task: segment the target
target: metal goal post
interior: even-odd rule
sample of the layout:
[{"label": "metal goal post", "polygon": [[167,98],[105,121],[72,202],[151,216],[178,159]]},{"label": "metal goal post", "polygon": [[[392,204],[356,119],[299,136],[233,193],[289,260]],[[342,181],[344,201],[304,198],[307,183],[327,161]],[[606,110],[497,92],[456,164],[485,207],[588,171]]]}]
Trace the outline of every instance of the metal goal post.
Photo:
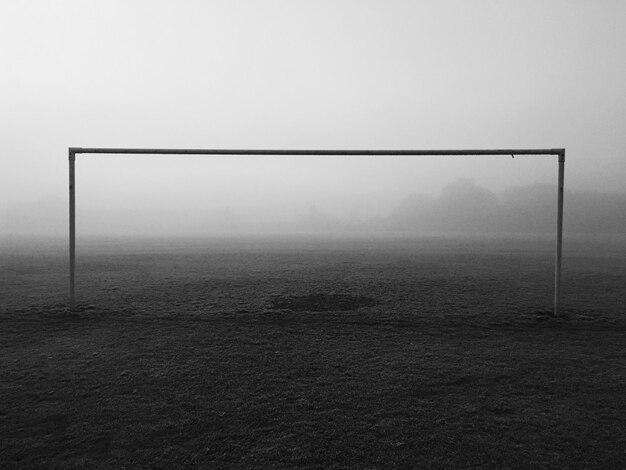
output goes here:
[{"label": "metal goal post", "polygon": [[346,157],[355,156],[374,156],[378,157],[393,156],[492,156],[497,155],[510,156],[525,155],[558,156],[558,174],[556,237],[554,289],[554,315],[558,317],[561,313],[561,274],[562,252],[564,178],[565,148],[543,149],[495,149],[487,150],[483,149],[465,150],[307,150],[267,149],[160,149],[138,148],[90,148],[70,147],[68,151],[69,165],[69,254],[70,268],[69,307],[72,312],[75,307],[75,280],[76,272],[75,265],[76,219],[75,200],[76,196],[75,175],[75,159],[77,154],[130,154],[153,155],[211,155],[254,156],[342,156]]}]

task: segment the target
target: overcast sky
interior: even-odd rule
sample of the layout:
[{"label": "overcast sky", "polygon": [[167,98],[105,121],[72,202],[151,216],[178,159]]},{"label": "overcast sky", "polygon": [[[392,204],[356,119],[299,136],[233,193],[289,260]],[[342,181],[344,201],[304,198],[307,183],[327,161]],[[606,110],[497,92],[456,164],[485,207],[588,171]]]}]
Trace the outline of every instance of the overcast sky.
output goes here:
[{"label": "overcast sky", "polygon": [[[0,213],[7,208],[45,206],[47,200],[67,201],[67,147],[274,148],[567,148],[566,186],[622,192],[626,175],[626,6],[624,0],[456,1],[297,1],[175,1],[1,0],[0,13]],[[127,208],[174,210],[192,202],[209,212],[272,205],[282,214],[335,204],[345,213],[366,216],[385,210],[413,191],[435,194],[446,184],[463,176],[495,191],[516,185],[555,182],[555,157],[422,159],[262,158],[117,157],[77,156],[77,194],[79,211]]]}]

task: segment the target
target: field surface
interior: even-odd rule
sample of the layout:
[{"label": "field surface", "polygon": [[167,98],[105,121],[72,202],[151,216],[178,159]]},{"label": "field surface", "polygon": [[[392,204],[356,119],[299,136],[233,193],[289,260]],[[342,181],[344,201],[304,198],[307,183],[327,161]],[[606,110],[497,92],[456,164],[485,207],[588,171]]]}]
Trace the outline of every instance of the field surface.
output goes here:
[{"label": "field surface", "polygon": [[68,260],[64,242],[45,240],[3,240],[0,250],[0,468],[626,468],[626,244],[617,240],[565,240],[563,294],[565,318],[552,318],[553,242],[548,239],[407,238],[373,239],[242,239],[79,240],[77,268],[77,310],[67,309]]}]

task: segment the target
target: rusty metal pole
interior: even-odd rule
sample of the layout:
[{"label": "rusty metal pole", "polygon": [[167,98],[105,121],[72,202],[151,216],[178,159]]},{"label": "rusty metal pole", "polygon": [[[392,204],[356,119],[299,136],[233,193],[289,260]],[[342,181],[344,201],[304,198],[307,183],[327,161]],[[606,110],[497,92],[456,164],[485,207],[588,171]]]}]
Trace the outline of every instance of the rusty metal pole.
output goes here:
[{"label": "rusty metal pole", "polygon": [[561,273],[562,251],[563,225],[564,186],[564,174],[565,150],[563,149],[558,155],[558,180],[557,203],[557,236],[556,245],[555,268],[554,306],[554,316],[560,316],[561,290]]},{"label": "rusty metal pole", "polygon": [[69,299],[69,305],[70,311],[74,311],[75,305],[75,211],[75,153],[70,149],[68,154],[69,162],[69,250],[70,272]]}]

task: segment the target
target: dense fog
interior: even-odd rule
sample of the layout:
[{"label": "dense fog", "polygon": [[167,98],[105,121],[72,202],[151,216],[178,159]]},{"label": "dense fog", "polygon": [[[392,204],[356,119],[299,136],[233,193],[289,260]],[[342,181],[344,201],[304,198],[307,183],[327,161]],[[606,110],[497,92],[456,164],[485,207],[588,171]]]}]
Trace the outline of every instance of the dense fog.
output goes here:
[{"label": "dense fog", "polygon": [[[276,194],[250,205],[231,205],[218,201],[197,200],[188,207],[142,207],[136,203],[126,207],[122,204],[108,205],[101,203],[77,211],[78,235],[135,235],[139,236],[160,235],[186,236],[307,234],[368,235],[392,233],[425,234],[439,233],[526,234],[554,233],[556,225],[556,186],[547,184],[524,185],[493,192],[469,179],[457,179],[434,195],[417,192],[394,198],[385,197],[382,192],[349,197],[332,196],[313,198],[318,204],[308,205],[304,195]],[[626,234],[626,193],[613,193],[565,190],[565,230],[569,233],[592,234]],[[68,214],[67,201],[57,197],[30,204],[17,204],[0,214],[1,235],[43,235],[62,236],[67,233]]]},{"label": "dense fog", "polygon": [[[258,149],[441,149],[566,148],[566,228],[616,230],[621,226],[621,196],[626,178],[624,130],[626,126],[626,13],[624,1],[449,2],[269,1],[103,2],[0,1],[0,33],[2,68],[0,80],[0,234],[42,233],[67,233],[67,147],[229,148]],[[77,156],[77,233],[204,233],[344,230],[495,230],[546,230],[553,202],[548,190],[524,187],[556,184],[556,158],[394,159],[215,158],[202,167],[192,158]],[[467,178],[482,190],[457,182]]]}]

